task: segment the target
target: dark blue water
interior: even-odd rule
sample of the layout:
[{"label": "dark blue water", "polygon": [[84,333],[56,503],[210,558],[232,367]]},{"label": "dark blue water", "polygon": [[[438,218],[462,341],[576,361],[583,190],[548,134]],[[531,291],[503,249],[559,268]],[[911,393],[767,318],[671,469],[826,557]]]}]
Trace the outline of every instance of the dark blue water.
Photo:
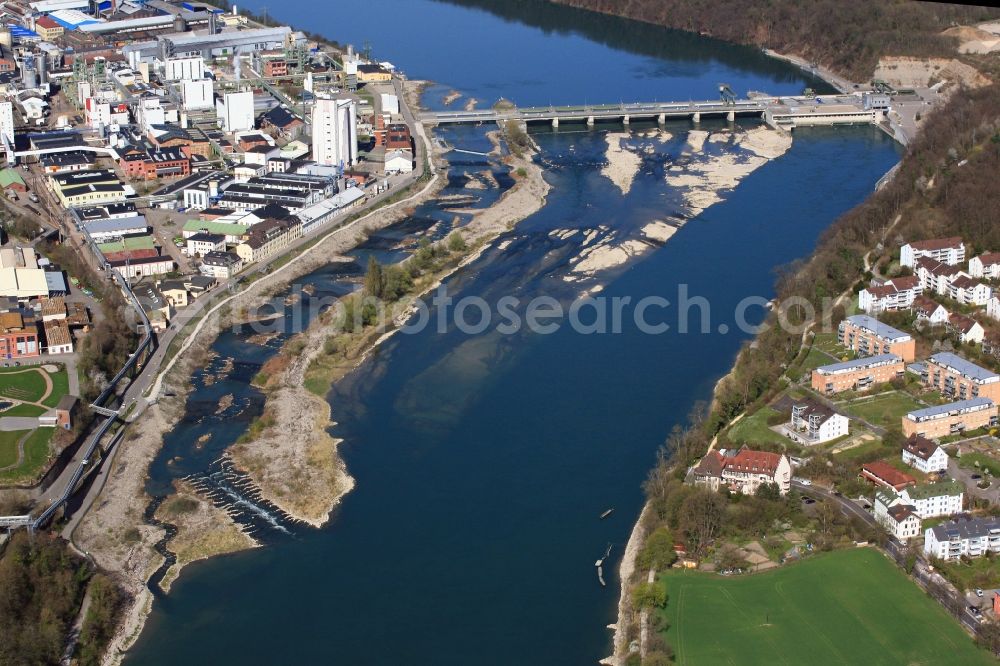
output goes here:
[{"label": "dark blue water", "polygon": [[[453,297],[551,296],[564,303],[599,282],[603,298],[661,296],[676,304],[679,284],[711,302],[711,333],[644,335],[627,316],[621,334],[583,335],[564,326],[553,334],[444,331],[395,336],[330,394],[342,453],[358,484],[324,530],[287,526],[289,537],[248,516],[269,547],[192,565],[157,604],[129,663],[540,664],[589,664],[607,654],[619,583],[612,574],[607,589],[597,583],[593,562],[613,543],[613,566],[642,503],[640,484],[666,434],[727,370],[746,335],[735,332],[733,313],[740,298],[771,295],[775,268],[811,251],[819,234],[841,213],[862,200],[898,157],[894,144],[870,127],[800,130],[789,153],[754,172],[723,201],[690,222],[665,245],[618,269],[584,282],[566,282],[583,233],[567,237],[569,229],[602,229],[603,237],[630,238],[647,222],[678,213],[675,194],[663,182],[664,169],[680,159],[687,124],[668,126],[674,137],[648,155],[627,199],[600,172],[606,143],[599,131],[536,134],[552,190],[547,204],[445,284]],[[732,48],[685,37],[686,50],[671,56],[667,31],[652,45],[648,28],[615,22],[547,10],[512,20],[450,4],[381,0],[305,24],[338,40],[359,42],[378,25],[376,52],[419,76],[477,95],[488,80],[522,103],[539,103],[537,80],[569,102],[588,78],[593,86],[639,98],[653,86],[682,99],[721,80],[761,89],[795,91],[808,83],[783,66],[730,56]],[[195,452],[193,421],[213,430],[212,447],[234,440],[244,426],[231,422],[214,428],[204,410],[192,413],[167,439],[167,452],[154,465],[151,491],[174,475],[173,464],[196,476],[219,452]],[[405,225],[378,236],[356,255],[402,256],[415,233],[438,233],[454,218],[436,205],[421,208]],[[246,373],[232,372],[223,387],[196,388],[191,404],[231,392],[255,410]],[[215,345],[220,354],[262,360],[281,339],[253,346],[236,333]],[[528,57],[548,53],[567,68],[563,76],[545,58],[500,62],[487,39],[515,45]],[[351,276],[333,268],[305,277],[332,294],[350,288]],[[308,2],[290,0],[270,14],[305,23]],[[594,78],[609,58],[618,65],[619,78]],[[447,137],[455,146],[473,140],[458,129]],[[443,59],[438,51],[461,46],[462,58]],[[677,308],[667,308],[663,319],[675,325]],[[461,167],[476,173],[491,166],[485,162]],[[612,505],[617,511],[603,522],[597,516]],[[574,29],[554,32],[559,19]],[[436,48],[416,48],[423,39]]]}]

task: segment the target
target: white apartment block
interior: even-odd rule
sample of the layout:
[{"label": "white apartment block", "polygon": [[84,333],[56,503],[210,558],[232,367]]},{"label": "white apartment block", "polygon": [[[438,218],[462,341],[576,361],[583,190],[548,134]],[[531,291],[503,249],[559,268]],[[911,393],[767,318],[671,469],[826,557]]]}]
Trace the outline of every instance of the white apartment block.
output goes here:
[{"label": "white apartment block", "polygon": [[879,285],[872,285],[862,290],[859,294],[859,308],[869,314],[875,314],[886,311],[909,308],[917,297],[924,291],[918,276],[907,276],[888,280]]},{"label": "white apartment block", "polygon": [[1000,552],[1000,519],[992,517],[963,519],[953,520],[925,530],[924,555],[945,560],[953,560],[965,555],[973,558],[982,556],[989,552]]},{"label": "white apartment block", "polygon": [[1000,253],[988,253],[971,259],[968,264],[968,272],[971,276],[976,278],[995,279],[1000,278]]},{"label": "white apartment block", "polygon": [[961,237],[949,237],[951,238],[934,239],[909,243],[902,246],[900,256],[901,266],[914,267],[918,258],[926,257],[950,265],[957,265],[965,261],[965,248]]}]

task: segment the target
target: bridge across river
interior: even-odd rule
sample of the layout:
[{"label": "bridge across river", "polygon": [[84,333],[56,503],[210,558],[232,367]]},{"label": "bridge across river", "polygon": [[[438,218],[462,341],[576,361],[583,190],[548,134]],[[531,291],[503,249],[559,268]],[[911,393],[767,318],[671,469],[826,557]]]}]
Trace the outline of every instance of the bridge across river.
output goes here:
[{"label": "bridge across river", "polygon": [[879,123],[884,117],[883,109],[876,108],[869,104],[864,93],[810,97],[798,96],[790,97],[762,96],[750,99],[719,100],[676,102],[644,102],[575,106],[519,107],[470,110],[429,111],[420,114],[420,121],[429,124],[468,124],[517,122],[524,124],[550,123],[554,128],[565,122],[584,123],[591,126],[599,122],[628,123],[639,120],[663,123],[669,119],[686,118],[698,122],[704,117],[724,118],[731,122],[740,116],[758,116],[773,126],[789,128],[801,125]]}]

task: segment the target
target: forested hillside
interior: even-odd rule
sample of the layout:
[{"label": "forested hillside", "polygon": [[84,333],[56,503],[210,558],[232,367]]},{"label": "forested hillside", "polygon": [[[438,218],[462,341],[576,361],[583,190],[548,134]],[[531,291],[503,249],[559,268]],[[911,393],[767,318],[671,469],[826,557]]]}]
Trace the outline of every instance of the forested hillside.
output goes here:
[{"label": "forested hillside", "polygon": [[824,65],[856,81],[863,81],[870,77],[880,56],[951,56],[958,42],[939,33],[954,25],[975,23],[999,16],[997,9],[904,0],[873,2],[862,0],[692,0],[551,0],[557,3],[633,19],[671,28],[705,34],[728,41],[797,54]]}]

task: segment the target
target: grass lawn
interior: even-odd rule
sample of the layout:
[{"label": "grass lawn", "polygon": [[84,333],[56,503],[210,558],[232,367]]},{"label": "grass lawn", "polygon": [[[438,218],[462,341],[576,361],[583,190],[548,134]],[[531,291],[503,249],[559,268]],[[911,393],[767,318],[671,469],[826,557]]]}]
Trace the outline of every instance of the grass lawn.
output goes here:
[{"label": "grass lawn", "polygon": [[992,588],[1000,586],[1000,563],[995,558],[991,560],[985,557],[973,559],[969,564],[958,561],[951,561],[937,567],[938,571],[956,586],[960,590],[967,591],[979,588]]},{"label": "grass lawn", "polygon": [[948,664],[952,666],[995,663],[988,653],[977,648],[953,618],[877,551],[865,548],[833,552],[753,576],[731,578],[691,571],[670,571],[658,579],[667,588],[668,602],[663,612],[668,623],[666,640],[673,648],[678,663],[692,665],[738,664],[742,665],[805,664],[812,666],[860,663],[895,664]]},{"label": "grass lawn", "polygon": [[873,451],[882,450],[882,441],[878,438],[843,451],[833,454],[836,459],[841,460],[853,460]]},{"label": "grass lawn", "polygon": [[838,336],[835,332],[817,334],[814,338],[813,343],[813,347],[829,354],[835,357],[839,360],[844,360],[845,357],[849,358],[854,357],[852,353],[837,342]]},{"label": "grass lawn", "polygon": [[[24,445],[25,456],[21,466],[0,473],[0,479],[7,480],[13,480],[17,479],[32,480],[37,476],[48,459],[51,438],[55,432],[55,428],[38,428],[29,436]],[[16,441],[27,431],[19,431],[8,433],[0,433],[0,435],[16,435],[14,442],[14,456],[8,465],[16,461]],[[0,443],[0,450],[4,450],[4,444]],[[4,463],[0,462],[0,466],[4,466]]]},{"label": "grass lawn", "polygon": [[803,376],[811,373],[815,368],[835,363],[840,359],[834,358],[813,346],[800,365],[789,369],[786,373],[792,380],[797,380]]},{"label": "grass lawn", "polygon": [[42,373],[45,372],[39,368],[31,368],[16,367],[0,369],[0,396],[10,397],[31,402],[36,402],[41,399],[45,392],[46,386]]},{"label": "grass lawn", "polygon": [[56,407],[60,399],[65,395],[69,393],[69,383],[68,374],[66,369],[63,365],[58,373],[49,374],[53,384],[52,394],[41,403],[49,407]]},{"label": "grass lawn", "polygon": [[961,467],[972,469],[977,469],[989,472],[993,477],[1000,477],[1000,462],[993,458],[984,454],[976,452],[964,453],[958,460]]},{"label": "grass lawn", "polygon": [[18,404],[4,411],[0,412],[0,417],[7,416],[16,417],[14,416],[27,417],[36,417],[43,414],[47,411],[45,408],[30,404],[22,403],[23,404]]},{"label": "grass lawn", "polygon": [[905,392],[892,392],[873,396],[868,399],[862,399],[840,407],[849,414],[863,419],[876,426],[900,428],[902,418],[906,413],[924,407]]},{"label": "grass lawn", "polygon": [[777,415],[777,411],[769,407],[764,407],[753,414],[745,417],[731,427],[727,434],[728,438],[735,443],[745,442],[750,443],[764,441],[785,445],[790,444],[790,440],[770,430],[767,424],[768,418]]},{"label": "grass lawn", "polygon": [[18,453],[17,450],[17,443],[21,437],[25,435],[27,431],[0,431],[0,467],[6,467],[17,462]]}]

